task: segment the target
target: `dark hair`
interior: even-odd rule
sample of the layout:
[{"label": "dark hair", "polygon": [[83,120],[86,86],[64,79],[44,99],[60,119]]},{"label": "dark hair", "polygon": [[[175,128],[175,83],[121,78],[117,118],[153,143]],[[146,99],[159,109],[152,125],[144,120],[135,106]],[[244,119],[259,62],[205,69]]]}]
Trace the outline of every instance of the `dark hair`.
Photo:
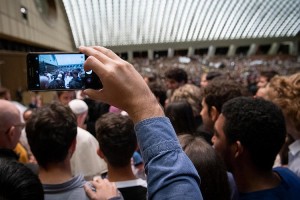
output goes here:
[{"label": "dark hair", "polygon": [[162,85],[155,82],[151,82],[150,84],[149,82],[149,87],[152,92],[155,96],[155,97],[159,98],[159,102],[163,108],[165,106],[165,102],[167,98],[166,91],[166,90]]},{"label": "dark hair", "polygon": [[7,94],[10,92],[7,88],[3,87],[0,86],[0,99],[5,99]]},{"label": "dark hair", "polygon": [[63,105],[59,103],[54,102],[54,103],[36,110],[28,121],[26,125],[26,131],[29,144],[34,155],[39,165],[46,168],[49,163],[57,163],[62,161],[66,158],[69,149],[77,134],[77,128],[76,117],[69,107]]},{"label": "dark hair", "polygon": [[30,169],[25,166],[17,161],[4,159],[2,158],[0,161],[0,199],[3,200],[44,200],[44,193],[42,185],[37,175],[33,173]]},{"label": "dark hair", "polygon": [[[57,94],[58,99],[60,96],[66,92],[71,92],[67,90],[62,90],[60,91],[55,92],[57,93]],[[76,95],[75,91],[72,91],[75,99]]]},{"label": "dark hair", "polygon": [[209,71],[211,72],[208,72],[206,76],[206,80],[209,81],[213,80],[214,78],[222,76],[223,75],[219,72],[213,71]]},{"label": "dark hair", "polygon": [[205,103],[207,104],[209,113],[213,105],[217,110],[220,113],[222,109],[223,104],[227,101],[233,98],[247,95],[247,93],[246,88],[236,82],[232,80],[218,79],[213,79],[206,87],[202,88],[202,97],[205,98]]},{"label": "dark hair", "polygon": [[182,82],[187,83],[188,79],[187,73],[183,69],[177,68],[172,68],[170,69],[165,72],[165,76],[166,78],[175,80],[177,82]]},{"label": "dark hair", "polygon": [[223,161],[215,151],[212,146],[207,143],[206,141],[199,137],[197,137],[187,134],[178,136],[180,144],[187,155],[194,165],[201,179],[200,189],[202,193],[204,199],[222,199],[227,200],[225,199],[230,199],[230,188],[229,184],[225,165]]},{"label": "dark hair", "polygon": [[244,147],[249,151],[251,161],[257,168],[266,171],[270,170],[272,167],[275,159],[285,140],[286,132],[285,120],[282,111],[273,103],[259,98],[243,97],[239,97],[226,102],[223,106],[222,113],[225,118],[223,129],[228,142],[232,143],[239,140]]},{"label": "dark hair", "polygon": [[195,132],[196,128],[195,119],[194,117],[192,108],[190,104],[186,101],[177,101],[169,103],[166,107],[165,111],[165,115],[169,118],[174,128],[177,135],[187,133],[193,134]]},{"label": "dark hair", "polygon": [[134,129],[134,125],[131,119],[127,116],[123,116],[118,114],[112,113],[106,113],[99,118],[96,123],[96,133],[100,148],[106,158],[108,163],[110,163],[114,167],[124,167],[130,164],[131,158],[137,146],[137,141]]},{"label": "dark hair", "polygon": [[261,71],[260,74],[261,77],[266,77],[267,78],[267,82],[271,82],[270,81],[274,76],[279,75],[277,74],[279,73],[274,70],[270,70],[266,71]]}]

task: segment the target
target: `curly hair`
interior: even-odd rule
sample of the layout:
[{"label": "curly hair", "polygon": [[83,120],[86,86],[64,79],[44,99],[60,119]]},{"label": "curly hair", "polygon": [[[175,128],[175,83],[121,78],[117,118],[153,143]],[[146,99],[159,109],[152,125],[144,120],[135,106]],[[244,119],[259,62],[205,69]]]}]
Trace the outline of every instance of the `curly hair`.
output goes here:
[{"label": "curly hair", "polygon": [[269,84],[267,98],[273,102],[281,108],[287,120],[293,123],[297,132],[300,132],[300,73],[298,73],[288,76],[277,76],[272,79]]},{"label": "curly hair", "polygon": [[176,89],[173,93],[170,99],[170,103],[173,102],[182,101],[186,101],[191,105],[193,112],[194,116],[200,115],[199,114],[201,110],[201,92],[200,88],[195,85],[191,84],[186,84]]},{"label": "curly hair", "polygon": [[188,79],[188,76],[185,70],[178,68],[172,68],[168,70],[164,74],[166,78],[175,80],[177,82],[182,82],[187,83]]},{"label": "curly hair", "polygon": [[283,114],[280,108],[273,103],[262,98],[242,97],[237,97],[226,102],[223,106],[222,113],[225,118],[223,129],[227,139],[230,144],[236,141],[240,141],[243,146],[249,151],[250,158],[252,162],[258,169],[265,170],[270,170],[272,167],[276,156],[284,143],[286,134],[286,128]]},{"label": "curly hair", "polygon": [[204,99],[205,103],[207,104],[209,113],[210,113],[211,108],[214,106],[220,114],[223,104],[227,101],[236,97],[243,96],[248,96],[246,88],[244,87],[240,84],[232,80],[220,79],[213,79],[208,85],[201,90],[201,94]]}]

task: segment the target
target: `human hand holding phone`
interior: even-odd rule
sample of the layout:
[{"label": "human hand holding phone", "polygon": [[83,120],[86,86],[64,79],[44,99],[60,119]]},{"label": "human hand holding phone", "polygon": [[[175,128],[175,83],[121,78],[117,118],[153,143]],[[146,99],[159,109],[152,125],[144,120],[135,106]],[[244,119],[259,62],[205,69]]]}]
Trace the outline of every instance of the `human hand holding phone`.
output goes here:
[{"label": "human hand holding phone", "polygon": [[100,77],[104,87],[100,90],[87,89],[83,92],[92,99],[96,99],[117,107],[127,112],[131,118],[135,123],[147,118],[164,116],[164,112],[142,77],[131,64],[123,60],[112,51],[103,47],[98,46],[90,47],[83,47],[83,46],[78,49],[83,53],[88,56],[88,57],[84,64],[84,69],[87,71],[92,70]]}]

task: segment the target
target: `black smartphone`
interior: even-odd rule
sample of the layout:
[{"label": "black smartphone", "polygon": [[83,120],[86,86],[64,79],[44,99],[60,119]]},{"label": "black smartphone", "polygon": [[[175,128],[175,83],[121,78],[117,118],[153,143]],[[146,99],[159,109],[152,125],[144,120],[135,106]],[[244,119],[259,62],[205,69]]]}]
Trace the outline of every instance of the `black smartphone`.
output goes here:
[{"label": "black smartphone", "polygon": [[89,88],[96,89],[100,89],[103,87],[101,82],[99,78],[92,70],[85,72],[83,66],[85,61],[87,57],[85,54],[79,53],[73,53],[51,52],[33,52],[27,54],[27,74],[28,90],[36,91],[55,90],[80,90]]}]

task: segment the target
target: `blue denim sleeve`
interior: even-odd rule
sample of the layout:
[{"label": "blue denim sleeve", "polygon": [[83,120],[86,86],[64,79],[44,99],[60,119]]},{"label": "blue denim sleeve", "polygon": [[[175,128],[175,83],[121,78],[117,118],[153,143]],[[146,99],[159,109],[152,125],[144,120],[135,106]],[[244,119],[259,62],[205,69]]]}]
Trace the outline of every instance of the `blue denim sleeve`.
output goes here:
[{"label": "blue denim sleeve", "polygon": [[145,169],[147,174],[148,190],[148,199],[155,199],[159,200],[166,199],[177,199],[194,200],[203,199],[199,187],[200,179],[197,172],[192,163],[183,151],[178,141],[174,130],[168,118],[164,117],[157,117],[144,120],[136,124],[135,129],[139,145],[145,164]]}]

